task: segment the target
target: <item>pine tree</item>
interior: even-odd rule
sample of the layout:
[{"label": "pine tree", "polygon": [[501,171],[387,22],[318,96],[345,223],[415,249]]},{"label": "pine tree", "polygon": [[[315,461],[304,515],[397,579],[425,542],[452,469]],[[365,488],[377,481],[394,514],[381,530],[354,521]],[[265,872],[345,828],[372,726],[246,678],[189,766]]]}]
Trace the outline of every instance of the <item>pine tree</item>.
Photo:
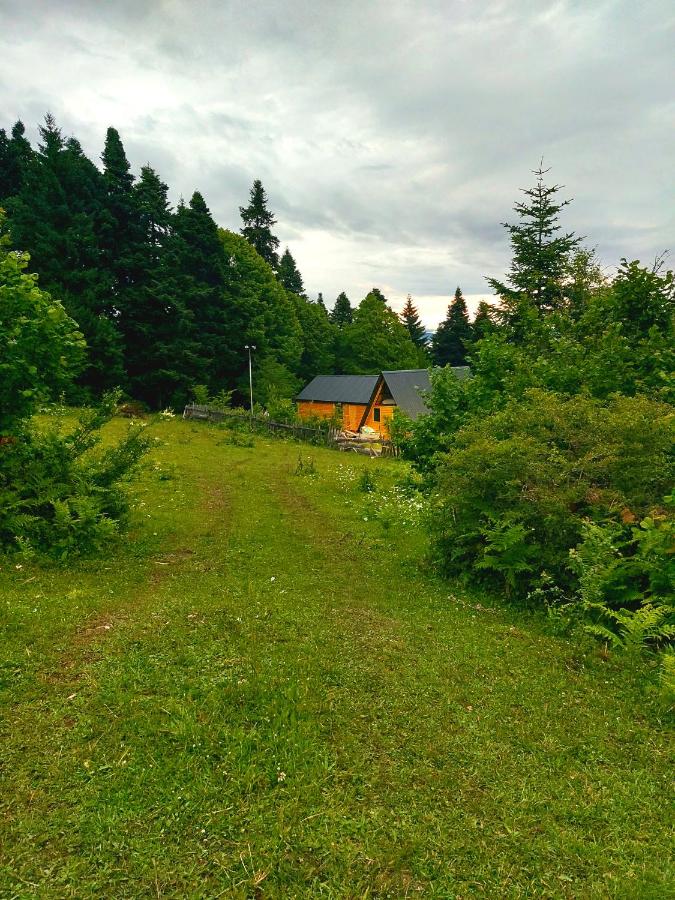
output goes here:
[{"label": "pine tree", "polygon": [[33,151],[29,142],[25,137],[25,127],[19,119],[12,128],[10,139],[4,129],[0,129],[0,202],[19,193],[22,187],[25,175],[34,155]]},{"label": "pine tree", "polygon": [[466,364],[467,348],[472,338],[472,330],[468,314],[467,306],[460,287],[458,286],[448,309],[447,317],[439,326],[432,339],[432,355],[435,364],[439,366],[461,366]]},{"label": "pine tree", "polygon": [[168,264],[176,293],[193,324],[196,344],[189,375],[194,382],[207,385],[214,394],[224,387],[232,367],[232,358],[238,354],[242,336],[230,327],[228,305],[226,299],[228,291],[228,269],[224,248],[216,225],[202,195],[195,191],[187,205],[181,201],[174,217],[174,232],[170,244]]},{"label": "pine tree", "polygon": [[136,280],[133,293],[133,304],[127,305],[121,321],[125,342],[125,363],[132,395],[155,408],[162,408],[168,404],[179,406],[187,401],[193,381],[194,371],[199,350],[193,328],[193,316],[187,309],[183,292],[185,285],[180,272],[172,269],[171,260],[173,241],[173,217],[167,196],[168,189],[151,167],[145,166],[133,189],[135,205],[139,215],[144,239],[136,265]]},{"label": "pine tree", "polygon": [[480,301],[477,310],[476,315],[472,324],[473,336],[473,341],[477,342],[495,331],[497,326],[494,322],[492,308],[486,301]]},{"label": "pine tree", "polygon": [[125,380],[114,278],[102,260],[101,235],[109,218],[105,208],[106,192],[102,174],[84,155],[75,138],[64,139],[53,118],[48,115],[40,129],[40,145],[37,153],[25,151],[22,124],[12,129],[25,162],[19,193],[7,201],[13,239],[16,245],[27,249],[43,286],[61,300],[69,315],[77,321],[86,338],[88,364],[78,380],[80,385],[96,392],[123,384]]},{"label": "pine tree", "polygon": [[565,282],[571,255],[582,239],[572,232],[560,235],[559,214],[572,200],[556,201],[556,196],[561,189],[561,185],[545,186],[544,175],[550,170],[543,170],[540,166],[534,173],[537,179],[536,187],[522,190],[527,200],[515,204],[514,209],[521,221],[518,225],[503,224],[509,233],[513,255],[508,283],[491,278],[487,281],[500,297],[503,317],[506,322],[519,316],[518,310],[524,302],[533,306],[541,314],[566,306]]},{"label": "pine tree", "polygon": [[338,296],[329,315],[330,321],[339,328],[349,324],[353,321],[353,311],[349,300],[345,292],[341,292]]},{"label": "pine tree", "polygon": [[285,289],[299,296],[305,296],[303,281],[302,277],[297,267],[294,259],[287,246],[280,260],[277,271],[277,276],[280,282]]},{"label": "pine tree", "polygon": [[317,301],[316,301],[319,306],[323,308],[324,311],[327,315],[327,311],[325,303],[322,292],[318,292],[317,299]]},{"label": "pine tree", "polygon": [[271,228],[277,223],[275,217],[267,208],[268,199],[260,179],[255,179],[250,194],[250,202],[248,207],[240,207],[240,213],[244,226],[241,230],[241,234],[247,239],[265,261],[276,271],[279,264],[277,249],[280,243],[277,237],[273,235]]},{"label": "pine tree", "polygon": [[406,303],[400,315],[401,320],[407,329],[412,341],[420,348],[426,349],[427,345],[427,337],[426,330],[419,317],[418,311],[412,302],[411,295],[408,293]]},{"label": "pine tree", "polygon": [[299,386],[296,376],[303,351],[302,332],[295,309],[295,296],[285,290],[279,282],[274,272],[243,236],[221,229],[219,235],[227,261],[225,313],[228,325],[228,345],[234,350],[231,354],[233,386],[237,384],[243,399],[248,394],[248,371],[243,347],[248,342],[256,345],[254,380],[257,391],[262,376],[267,389],[275,388],[280,396],[287,396],[289,385]]}]

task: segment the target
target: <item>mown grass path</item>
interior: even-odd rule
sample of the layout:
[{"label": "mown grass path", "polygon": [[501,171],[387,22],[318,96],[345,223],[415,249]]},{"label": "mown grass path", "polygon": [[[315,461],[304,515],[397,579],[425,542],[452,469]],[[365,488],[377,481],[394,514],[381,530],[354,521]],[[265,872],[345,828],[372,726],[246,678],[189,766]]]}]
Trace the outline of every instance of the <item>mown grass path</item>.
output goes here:
[{"label": "mown grass path", "polygon": [[624,665],[545,633],[533,621],[459,593],[421,569],[423,538],[418,529],[364,516],[365,499],[349,475],[370,467],[383,490],[401,466],[304,448],[316,460],[317,477],[294,476],[298,446],[261,440],[252,448],[232,446],[219,429],[179,422],[153,426],[163,442],[136,492],[135,529],[111,558],[59,570],[5,560],[0,563],[3,621],[1,856],[0,897],[662,897],[673,896],[669,846],[672,746],[655,707]]}]

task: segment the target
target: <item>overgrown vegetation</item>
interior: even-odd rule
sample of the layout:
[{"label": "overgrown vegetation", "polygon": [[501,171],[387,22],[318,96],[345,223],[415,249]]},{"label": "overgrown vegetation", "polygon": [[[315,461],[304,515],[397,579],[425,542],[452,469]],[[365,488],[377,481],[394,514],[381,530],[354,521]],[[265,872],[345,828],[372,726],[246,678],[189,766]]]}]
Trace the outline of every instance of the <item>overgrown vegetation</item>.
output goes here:
[{"label": "overgrown vegetation", "polygon": [[428,412],[413,424],[397,413],[392,435],[425,478],[433,498],[431,524],[436,558],[445,572],[504,590],[513,600],[554,603],[574,617],[582,614],[589,631],[618,647],[659,647],[672,639],[675,622],[675,585],[672,496],[675,380],[674,277],[658,260],[651,269],[624,259],[614,279],[604,277],[592,253],[583,249],[573,232],[560,237],[558,186],[547,187],[539,170],[536,185],[516,207],[520,222],[509,226],[514,258],[508,281],[490,280],[501,298],[480,338],[465,342],[473,377],[460,383],[449,368],[433,373]]},{"label": "overgrown vegetation", "polygon": [[65,431],[52,427],[41,429],[33,419],[39,406],[55,388],[65,386],[82,361],[83,341],[75,323],[67,316],[61,304],[39,288],[36,276],[25,273],[29,256],[12,252],[0,218],[0,431],[0,550],[20,551],[24,558],[41,552],[62,559],[70,555],[96,552],[117,532],[127,513],[127,497],[121,486],[149,445],[139,426],[132,428],[118,444],[94,453],[102,426],[114,416],[119,398],[117,394],[106,395],[96,408],[84,413],[75,427]]}]

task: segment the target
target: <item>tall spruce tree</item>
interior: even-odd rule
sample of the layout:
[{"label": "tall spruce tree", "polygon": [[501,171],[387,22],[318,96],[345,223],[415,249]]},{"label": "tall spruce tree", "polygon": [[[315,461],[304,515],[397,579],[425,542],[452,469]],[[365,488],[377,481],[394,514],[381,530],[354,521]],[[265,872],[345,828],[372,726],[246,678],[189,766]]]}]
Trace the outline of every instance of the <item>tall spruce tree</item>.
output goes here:
[{"label": "tall spruce tree", "polygon": [[509,233],[513,256],[507,283],[491,277],[488,282],[501,299],[502,318],[507,322],[519,318],[523,303],[531,305],[540,315],[567,306],[566,283],[571,256],[582,239],[572,232],[560,234],[559,216],[562,209],[570,204],[571,200],[557,201],[556,196],[561,189],[561,185],[546,186],[543,177],[548,173],[541,166],[533,172],[537,180],[533,188],[523,190],[526,200],[515,203],[514,210],[520,218],[519,224],[502,223]]},{"label": "tall spruce tree", "polygon": [[268,199],[260,179],[255,179],[250,194],[250,201],[248,207],[240,207],[240,212],[244,227],[241,229],[241,233],[272,268],[276,270],[279,264],[279,259],[277,251],[280,242],[272,232],[272,228],[276,223],[275,217],[267,208]]},{"label": "tall spruce tree", "polygon": [[11,137],[8,138],[4,129],[0,129],[0,202],[19,193],[23,184],[24,176],[33,157],[33,151],[29,142],[25,137],[25,127],[19,119],[14,125],[11,131]]},{"label": "tall spruce tree", "polygon": [[400,315],[401,320],[407,329],[413,343],[422,349],[426,349],[427,345],[427,337],[426,330],[419,317],[418,309],[414,306],[410,293],[408,293],[406,303]]},{"label": "tall spruce tree", "polygon": [[432,356],[435,364],[439,366],[461,366],[466,364],[467,354],[467,348],[472,338],[472,330],[468,314],[467,306],[460,287],[458,286],[455,292],[453,299],[449,305],[446,318],[439,326],[432,339]]},{"label": "tall spruce tree", "polygon": [[317,299],[317,303],[326,313],[327,315],[327,311],[325,303],[322,292],[318,292]]},{"label": "tall spruce tree", "polygon": [[278,264],[277,275],[280,282],[285,289],[299,296],[305,296],[304,286],[302,277],[297,267],[294,259],[287,246]]},{"label": "tall spruce tree", "polygon": [[349,300],[345,292],[341,292],[336,299],[332,309],[329,315],[331,322],[339,328],[349,324],[353,321],[353,311]]},{"label": "tall spruce tree", "polygon": [[167,404],[179,406],[187,401],[192,386],[199,349],[193,326],[193,316],[187,309],[181,287],[185,286],[178,272],[172,269],[171,260],[173,245],[173,216],[167,196],[168,189],[151,167],[145,165],[133,189],[135,205],[139,215],[144,239],[136,266],[136,281],[132,304],[127,305],[120,323],[125,338],[125,363],[132,395],[155,408],[161,408]]},{"label": "tall spruce tree", "polygon": [[195,351],[193,355],[190,375],[193,381],[207,385],[213,393],[226,386],[233,363],[233,358],[240,354],[241,335],[230,327],[228,304],[226,298],[228,290],[228,273],[226,256],[217,226],[200,192],[194,192],[187,206],[182,200],[175,213],[173,234],[168,261],[174,288],[186,313],[192,320],[195,338]]}]

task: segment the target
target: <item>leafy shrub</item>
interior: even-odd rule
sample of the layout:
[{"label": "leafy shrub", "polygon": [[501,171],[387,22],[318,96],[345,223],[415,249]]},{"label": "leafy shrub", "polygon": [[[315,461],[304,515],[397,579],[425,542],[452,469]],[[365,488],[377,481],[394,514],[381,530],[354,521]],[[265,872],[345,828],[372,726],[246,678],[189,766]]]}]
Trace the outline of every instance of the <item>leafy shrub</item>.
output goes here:
[{"label": "leafy shrub", "polygon": [[0,447],[0,549],[19,551],[27,554],[40,553],[59,559],[100,550],[119,530],[127,515],[128,505],[123,484],[149,446],[142,425],[131,426],[126,436],[117,445],[97,451],[100,429],[115,413],[117,396],[109,395],[98,408],[84,412],[74,430],[64,435],[52,429],[42,433],[28,423]]},{"label": "leafy shrub", "polygon": [[311,456],[304,459],[300,453],[294,473],[296,476],[305,477],[313,477],[317,475],[316,465],[314,460]]},{"label": "leafy shrub", "polygon": [[364,493],[371,493],[375,491],[377,487],[376,479],[372,472],[368,469],[364,469],[359,477],[358,484],[360,491]]},{"label": "leafy shrub", "polygon": [[84,341],[76,323],[68,316],[60,303],[38,287],[37,276],[25,272],[30,256],[9,250],[9,237],[4,233],[4,214],[0,209],[0,438],[11,436],[22,421],[34,413],[44,399],[55,396],[69,385],[73,374],[82,366],[84,357]]},{"label": "leafy shrub", "polygon": [[642,397],[615,397],[606,403],[580,396],[568,399],[536,389],[487,417],[473,420],[458,431],[437,471],[432,529],[436,555],[446,571],[494,584],[522,596],[537,586],[543,572],[549,573],[559,585],[575,585],[575,574],[569,567],[569,551],[582,541],[584,521],[600,522],[615,521],[622,509],[638,520],[655,508],[672,481],[672,415],[670,407]]},{"label": "leafy shrub", "polygon": [[210,395],[209,394],[209,390],[207,386],[203,384],[195,384],[192,389],[193,401],[196,405],[204,406],[209,404]]},{"label": "leafy shrub", "polygon": [[[672,518],[666,510],[654,512],[637,524],[611,522],[601,525],[590,522],[583,523],[583,541],[570,553],[572,570],[578,575],[580,603],[586,616],[590,621],[585,630],[615,646],[633,651],[667,642],[675,638],[675,529]],[[666,502],[672,510],[674,500],[671,496]],[[631,517],[624,512],[624,520]]]}]

